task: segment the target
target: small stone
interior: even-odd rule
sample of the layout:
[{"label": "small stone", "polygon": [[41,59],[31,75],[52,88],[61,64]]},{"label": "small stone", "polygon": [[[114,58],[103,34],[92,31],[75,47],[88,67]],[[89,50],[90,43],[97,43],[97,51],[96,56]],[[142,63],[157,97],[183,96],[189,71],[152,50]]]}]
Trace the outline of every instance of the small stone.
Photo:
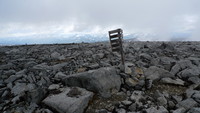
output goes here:
[{"label": "small stone", "polygon": [[59,84],[53,84],[49,86],[48,89],[48,90],[52,90],[59,89],[60,88]]},{"label": "small stone", "polygon": [[84,72],[88,69],[85,67],[81,67],[83,68],[78,68],[77,71],[77,73]]},{"label": "small stone", "polygon": [[127,78],[126,77],[125,82],[128,86],[133,87],[137,85],[138,83],[139,82],[131,78]]},{"label": "small stone", "polygon": [[130,111],[136,111],[137,105],[138,104],[134,103],[132,104],[128,107]]},{"label": "small stone", "polygon": [[97,113],[107,113],[109,112],[105,109],[100,109],[102,110],[98,110]]},{"label": "small stone", "polygon": [[9,91],[7,90],[5,90],[2,95],[1,97],[6,97],[9,93]]},{"label": "small stone", "polygon": [[121,102],[123,105],[128,106],[132,104],[132,102],[127,100],[125,100]]},{"label": "small stone", "polygon": [[130,68],[134,66],[134,64],[130,62],[126,62],[128,63],[125,63],[125,73],[131,75],[132,73],[132,68]]},{"label": "small stone", "polygon": [[88,66],[90,69],[95,69],[99,68],[99,64],[97,63],[95,63]]},{"label": "small stone", "polygon": [[167,101],[165,97],[163,96],[158,98],[157,99],[158,105],[163,106],[167,104]]},{"label": "small stone", "polygon": [[168,103],[168,107],[171,109],[174,109],[175,105],[176,106],[174,102],[173,101],[169,101]]},{"label": "small stone", "polygon": [[51,58],[61,60],[65,59],[65,57],[60,55],[61,54],[57,52],[53,52],[51,55]]},{"label": "small stone", "polygon": [[122,108],[120,109],[119,109],[115,112],[118,113],[126,113],[126,110]]},{"label": "small stone", "polygon": [[34,113],[53,113],[51,110],[47,109],[39,109],[41,110],[36,110],[36,112]]},{"label": "small stone", "polygon": [[67,76],[68,75],[63,74],[65,73],[59,72],[55,75],[55,78],[57,78],[61,79]]},{"label": "small stone", "polygon": [[184,83],[184,81],[180,79],[176,79],[174,80],[170,78],[162,78],[160,82],[167,84],[171,84],[184,86],[185,81]]},{"label": "small stone", "polygon": [[20,97],[24,96],[26,94],[23,93],[22,95],[22,93],[18,95],[11,100],[11,102],[15,104],[20,101]]}]

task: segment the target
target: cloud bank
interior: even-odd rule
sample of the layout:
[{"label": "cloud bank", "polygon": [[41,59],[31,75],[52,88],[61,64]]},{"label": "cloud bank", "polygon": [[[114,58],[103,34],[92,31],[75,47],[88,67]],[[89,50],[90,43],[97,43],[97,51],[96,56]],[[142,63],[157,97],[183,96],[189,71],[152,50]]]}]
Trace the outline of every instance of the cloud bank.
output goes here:
[{"label": "cloud bank", "polygon": [[46,40],[53,37],[54,37],[56,41],[56,37],[61,37],[66,38],[74,34],[81,34],[79,35],[88,34],[102,34],[106,36],[108,30],[117,28],[121,27],[127,35],[130,34],[134,34],[138,35],[140,40],[156,40],[160,41],[164,40],[178,40],[176,39],[185,40],[193,40],[195,41],[200,40],[199,36],[200,36],[199,30],[200,26],[200,6],[199,8],[200,1],[198,0],[138,0],[123,0],[125,1],[117,0],[86,0],[82,1],[78,0],[19,0],[0,0],[0,41],[7,39],[7,40],[15,38],[20,39],[27,37],[38,39],[42,38]]}]

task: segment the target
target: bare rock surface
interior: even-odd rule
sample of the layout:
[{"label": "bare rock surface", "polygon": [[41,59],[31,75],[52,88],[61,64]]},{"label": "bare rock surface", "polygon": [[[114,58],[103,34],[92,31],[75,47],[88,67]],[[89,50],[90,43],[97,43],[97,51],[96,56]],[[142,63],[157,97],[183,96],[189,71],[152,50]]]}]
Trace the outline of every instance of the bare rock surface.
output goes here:
[{"label": "bare rock surface", "polygon": [[[109,42],[88,43],[70,44],[56,44],[5,46],[0,46],[0,112],[3,113],[61,113],[131,113],[199,113],[200,103],[200,42],[131,42],[125,41],[123,45],[125,61],[125,68],[124,72],[120,60],[120,54],[111,51]],[[73,86],[78,86],[77,89],[74,90]]]}]

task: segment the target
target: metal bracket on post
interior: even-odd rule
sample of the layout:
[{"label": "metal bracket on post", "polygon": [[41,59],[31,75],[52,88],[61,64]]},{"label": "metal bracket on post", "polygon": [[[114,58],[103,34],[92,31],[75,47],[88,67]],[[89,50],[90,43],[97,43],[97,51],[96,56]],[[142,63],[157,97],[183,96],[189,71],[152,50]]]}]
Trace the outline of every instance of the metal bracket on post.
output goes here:
[{"label": "metal bracket on post", "polygon": [[112,52],[117,52],[121,54],[121,62],[124,67],[125,62],[124,59],[124,54],[122,45],[123,35],[123,30],[121,29],[115,29],[117,30],[113,30],[108,32],[109,34],[110,42],[112,50]]}]

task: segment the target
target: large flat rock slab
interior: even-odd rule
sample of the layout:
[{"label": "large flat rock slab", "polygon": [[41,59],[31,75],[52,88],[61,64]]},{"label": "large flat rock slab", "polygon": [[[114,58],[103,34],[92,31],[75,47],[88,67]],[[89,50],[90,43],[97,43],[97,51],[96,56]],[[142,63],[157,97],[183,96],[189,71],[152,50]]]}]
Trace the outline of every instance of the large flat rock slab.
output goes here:
[{"label": "large flat rock slab", "polygon": [[89,102],[92,98],[93,97],[93,93],[81,88],[75,87],[73,88],[65,88],[62,93],[57,94],[49,96],[42,101],[45,104],[51,108],[55,110],[60,113],[83,113],[86,107],[87,107]]},{"label": "large flat rock slab", "polygon": [[113,67],[104,67],[106,68],[101,68],[96,70],[92,70],[87,72],[79,73],[67,76],[68,77],[63,78],[63,81],[66,85],[71,86],[76,86],[81,87],[93,92],[98,93],[103,97],[110,97],[112,93],[112,92],[119,91],[121,84],[121,78],[119,74],[117,74],[117,70]]}]

